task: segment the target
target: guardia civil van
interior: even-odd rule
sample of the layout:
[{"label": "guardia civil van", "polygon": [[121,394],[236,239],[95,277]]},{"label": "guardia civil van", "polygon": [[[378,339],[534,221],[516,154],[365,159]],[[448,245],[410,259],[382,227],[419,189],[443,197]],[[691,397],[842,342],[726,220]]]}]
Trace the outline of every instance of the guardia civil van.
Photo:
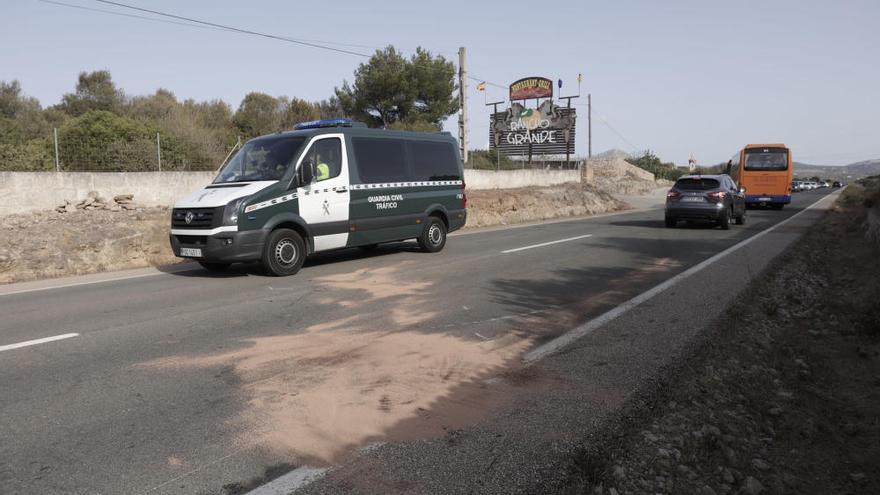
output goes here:
[{"label": "guardia civil van", "polygon": [[298,272],[307,256],[316,252],[353,247],[371,248],[385,242],[415,239],[424,251],[435,252],[443,249],[448,233],[464,226],[466,219],[466,198],[462,164],[455,141],[449,133],[416,133],[367,128],[364,124],[345,119],[331,119],[297,124],[292,131],[258,137],[247,142],[221,170],[212,183],[178,201],[172,210],[170,242],[176,256],[196,260],[209,270],[221,270],[233,263],[259,261],[271,275],[282,276]]}]

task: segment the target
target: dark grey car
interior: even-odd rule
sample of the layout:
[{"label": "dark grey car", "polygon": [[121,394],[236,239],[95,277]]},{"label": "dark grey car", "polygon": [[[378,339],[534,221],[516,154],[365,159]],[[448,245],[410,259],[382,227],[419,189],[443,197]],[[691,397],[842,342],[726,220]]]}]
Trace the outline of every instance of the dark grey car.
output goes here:
[{"label": "dark grey car", "polygon": [[667,227],[675,228],[679,220],[711,221],[716,222],[723,229],[729,229],[731,221],[735,221],[739,225],[745,224],[745,189],[737,186],[729,175],[689,175],[681,177],[673,186],[667,194],[665,210],[665,223]]}]

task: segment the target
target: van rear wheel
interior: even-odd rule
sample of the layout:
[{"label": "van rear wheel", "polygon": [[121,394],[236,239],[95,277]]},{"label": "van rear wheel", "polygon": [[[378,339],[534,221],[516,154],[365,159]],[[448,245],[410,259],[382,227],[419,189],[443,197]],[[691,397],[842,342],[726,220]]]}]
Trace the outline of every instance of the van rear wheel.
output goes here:
[{"label": "van rear wheel", "polygon": [[269,274],[275,276],[287,276],[296,274],[302,266],[307,253],[304,240],[295,230],[281,228],[270,233],[263,249],[262,265]]},{"label": "van rear wheel", "polygon": [[422,233],[417,240],[420,247],[423,251],[432,253],[442,250],[445,245],[447,234],[447,230],[443,221],[436,217],[430,217],[429,216]]}]

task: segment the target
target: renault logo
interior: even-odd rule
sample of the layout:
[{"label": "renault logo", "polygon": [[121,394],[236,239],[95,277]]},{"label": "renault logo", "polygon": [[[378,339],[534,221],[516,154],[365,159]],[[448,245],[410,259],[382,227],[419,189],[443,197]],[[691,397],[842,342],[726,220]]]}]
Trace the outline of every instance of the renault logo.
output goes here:
[{"label": "renault logo", "polygon": [[186,224],[190,224],[194,218],[194,215],[192,211],[187,211],[187,213],[185,215],[185,222]]}]

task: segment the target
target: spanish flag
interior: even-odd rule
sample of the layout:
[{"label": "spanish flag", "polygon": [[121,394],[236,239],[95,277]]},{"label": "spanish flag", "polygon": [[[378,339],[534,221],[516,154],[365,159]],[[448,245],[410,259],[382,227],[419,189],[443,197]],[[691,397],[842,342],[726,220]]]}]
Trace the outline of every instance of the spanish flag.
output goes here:
[{"label": "spanish flag", "polygon": [[480,82],[477,86],[477,90],[480,91],[485,91],[486,87],[486,82]]}]

